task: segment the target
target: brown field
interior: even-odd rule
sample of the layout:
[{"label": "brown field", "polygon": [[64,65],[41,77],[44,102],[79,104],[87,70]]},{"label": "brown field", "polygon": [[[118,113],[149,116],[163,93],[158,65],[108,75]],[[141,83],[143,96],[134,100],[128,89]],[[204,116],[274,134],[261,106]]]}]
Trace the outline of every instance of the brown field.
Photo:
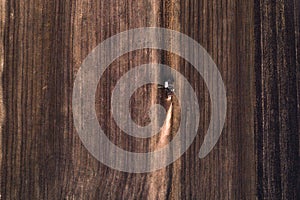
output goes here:
[{"label": "brown field", "polygon": [[[0,199],[164,199],[300,199],[299,143],[300,109],[300,4],[299,0],[268,1],[264,0],[199,0],[168,0],[164,1],[152,0],[115,0],[111,1],[89,0],[2,0],[0,4],[0,77],[0,123],[0,157],[1,175]],[[147,152],[159,149],[170,142],[175,135],[180,123],[180,99],[174,98],[172,103],[166,100],[166,93],[154,84],[145,85],[135,92],[131,100],[131,116],[138,125],[146,125],[151,121],[147,112],[152,104],[159,103],[170,111],[168,128],[149,139],[134,138],[121,131],[111,116],[110,100],[112,91],[119,78],[129,70],[139,65],[151,62],[166,64],[179,71],[188,79],[195,91],[199,100],[200,112],[200,122],[197,136],[190,147],[181,158],[165,168],[151,173],[134,174],[113,170],[97,161],[83,145],[74,127],[72,109],[72,91],[76,74],[86,56],[102,41],[116,34],[133,28],[154,26],[163,27],[182,32],[200,43],[211,56],[217,65],[226,86],[228,103],[226,120],[223,132],[217,144],[207,157],[199,159],[198,154],[210,120],[210,98],[204,81],[191,65],[182,58],[169,52],[152,49],[137,50],[126,54],[114,61],[99,82],[96,97],[95,106],[99,123],[111,141],[125,150],[135,152]]]}]

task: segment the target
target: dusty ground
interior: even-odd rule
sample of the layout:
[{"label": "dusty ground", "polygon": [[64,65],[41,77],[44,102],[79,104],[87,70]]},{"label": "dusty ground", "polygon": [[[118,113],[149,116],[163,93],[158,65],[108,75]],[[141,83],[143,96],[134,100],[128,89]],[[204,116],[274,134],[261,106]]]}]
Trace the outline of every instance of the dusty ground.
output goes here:
[{"label": "dusty ground", "polygon": [[[0,2],[1,20],[0,41],[0,76],[3,69],[2,86],[0,90],[0,106],[3,99],[4,106],[0,107],[0,121],[5,118],[0,137],[1,183],[0,199],[43,199],[257,199],[298,199],[297,165],[299,158],[299,31],[299,4],[297,0],[272,2],[260,0],[251,1],[215,0],[188,1],[170,0],[165,1],[151,0],[142,1],[134,0],[107,1],[91,0],[62,1],[34,0],[13,0]],[[74,127],[71,107],[73,83],[77,72],[83,60],[91,50],[104,40],[117,33],[133,28],[155,26],[168,28],[182,32],[195,39],[206,49],[218,66],[226,86],[228,102],[228,111],[224,130],[215,148],[205,159],[198,159],[198,153],[210,120],[210,101],[206,87],[201,77],[180,57],[170,53],[147,49],[132,52],[122,56],[113,63],[99,82],[96,98],[96,108],[100,124],[111,141],[122,148],[136,152],[146,152],[160,148],[168,143],[173,137],[180,122],[180,109],[175,99],[172,105],[166,100],[165,93],[158,89],[156,85],[147,85],[138,89],[131,99],[132,118],[141,126],[149,123],[148,108],[155,103],[161,103],[169,112],[168,128],[152,138],[144,140],[131,137],[121,132],[111,117],[109,101],[113,87],[120,76],[137,65],[152,62],[167,64],[180,72],[189,80],[198,96],[201,114],[198,135],[188,151],[179,159],[168,167],[152,173],[136,174],[124,173],[108,168],[92,157],[82,144]]]}]

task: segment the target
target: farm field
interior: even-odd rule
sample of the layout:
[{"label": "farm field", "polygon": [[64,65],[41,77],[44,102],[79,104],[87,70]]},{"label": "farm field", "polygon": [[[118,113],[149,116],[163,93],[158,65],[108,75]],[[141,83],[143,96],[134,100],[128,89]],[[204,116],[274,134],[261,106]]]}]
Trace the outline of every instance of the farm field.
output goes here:
[{"label": "farm field", "polygon": [[[300,2],[296,0],[273,1],[259,0],[244,1],[222,0],[181,1],[177,0],[158,1],[116,0],[110,1],[88,0],[17,0],[5,0],[0,2],[0,78],[0,182],[0,199],[174,199],[300,199],[299,145],[300,81]],[[113,91],[121,77],[138,66],[150,63],[163,64],[179,72],[190,84],[198,100],[199,120],[196,137],[183,155],[167,166],[153,172],[135,173],[123,172],[103,164],[87,149],[79,135],[75,125],[72,101],[75,80],[86,57],[101,43],[111,37],[125,31],[145,27],[161,27],[182,33],[201,45],[207,52],[216,65],[226,89],[227,109],[222,133],[208,155],[201,159],[198,155],[211,122],[212,110],[211,94],[204,79],[189,61],[173,52],[152,48],[137,49],[124,54],[113,60],[100,78],[93,97],[95,112],[99,125],[112,144],[126,151],[138,153],[146,153],[164,148],[175,138],[180,126],[189,131],[193,125],[181,119],[197,108],[192,106],[187,112],[180,106],[189,94],[171,73],[166,76],[160,69],[148,71],[154,78],[163,77],[165,81],[172,79],[177,87],[174,94],[160,84],[150,83],[137,88],[128,102],[122,102],[114,108],[117,112],[126,108],[130,110],[129,119],[140,126],[164,123],[159,133],[149,138],[139,138],[127,134],[118,125],[112,114],[112,97]],[[138,72],[128,85],[121,85],[120,96],[125,96],[128,90],[138,84],[142,76]],[[158,111],[149,113],[153,104],[160,104],[166,111],[165,119],[158,117]],[[214,92],[219,98],[221,89],[216,86],[216,79],[208,75],[209,85],[215,88]],[[116,49],[107,49],[107,55],[114,55]],[[112,161],[117,156],[107,149]],[[120,49],[125,48],[124,41],[119,41]],[[93,81],[93,74],[84,81]],[[176,92],[183,93],[183,97],[176,97]],[[165,40],[158,37],[157,43]]]}]

